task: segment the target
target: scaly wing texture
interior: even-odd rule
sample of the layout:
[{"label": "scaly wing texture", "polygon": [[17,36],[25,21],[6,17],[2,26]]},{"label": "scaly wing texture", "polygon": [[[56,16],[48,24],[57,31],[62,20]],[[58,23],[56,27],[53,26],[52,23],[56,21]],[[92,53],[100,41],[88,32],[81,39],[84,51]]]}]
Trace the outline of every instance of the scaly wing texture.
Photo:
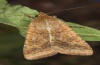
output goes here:
[{"label": "scaly wing texture", "polygon": [[50,56],[57,54],[56,52],[53,52],[55,51],[51,49],[51,46],[49,38],[49,34],[46,28],[46,23],[44,19],[46,18],[42,19],[44,18],[40,18],[42,17],[40,16],[38,17],[29,24],[31,25],[29,25],[26,38],[23,53],[24,51],[24,57],[29,60],[34,60],[39,59]]},{"label": "scaly wing texture", "polygon": [[58,53],[64,54],[77,55],[92,55],[93,53],[92,48],[74,32],[61,20],[55,17],[49,16],[48,15],[44,13],[40,13],[37,18],[34,19],[30,24],[28,28],[26,39],[24,47],[24,54],[25,58],[29,60],[33,60],[42,58],[54,55]]},{"label": "scaly wing texture", "polygon": [[68,26],[61,20],[57,20],[59,21],[59,27],[56,27],[53,31],[55,32],[54,37],[55,35],[54,48],[54,49],[60,53],[64,54],[77,55],[92,55],[93,53],[92,48],[83,40]]}]

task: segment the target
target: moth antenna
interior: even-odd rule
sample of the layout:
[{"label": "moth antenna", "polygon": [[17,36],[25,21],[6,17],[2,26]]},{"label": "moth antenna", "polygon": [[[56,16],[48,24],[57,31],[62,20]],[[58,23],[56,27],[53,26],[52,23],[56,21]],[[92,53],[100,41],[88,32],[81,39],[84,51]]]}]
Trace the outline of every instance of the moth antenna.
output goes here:
[{"label": "moth antenna", "polygon": [[60,10],[47,13],[48,14],[59,12],[63,11],[76,9],[88,7],[86,6],[82,6],[80,7],[72,8]]}]

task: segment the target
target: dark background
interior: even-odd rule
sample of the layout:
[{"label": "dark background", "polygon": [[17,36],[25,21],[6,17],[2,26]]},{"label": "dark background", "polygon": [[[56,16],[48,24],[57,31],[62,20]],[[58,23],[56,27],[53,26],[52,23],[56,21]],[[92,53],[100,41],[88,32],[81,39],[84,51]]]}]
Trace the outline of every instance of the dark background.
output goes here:
[{"label": "dark background", "polygon": [[[94,52],[95,53],[91,56],[78,56],[66,55],[58,54],[54,56],[38,60],[34,60],[30,61],[25,59],[23,56],[23,49],[24,41],[24,37],[22,37],[19,33],[19,31],[15,28],[7,25],[1,24],[0,25],[0,65],[76,65],[74,64],[79,65],[100,65],[100,42],[88,42],[91,47],[93,48]],[[54,13],[48,15],[58,16],[57,17],[66,21],[74,22],[79,24],[91,27],[98,29],[100,29],[100,0],[8,0],[8,3],[14,5],[20,4],[21,5],[27,6],[33,9],[36,9],[37,11],[47,13],[55,11],[67,9],[72,8],[83,6],[87,6],[88,7],[77,9],[71,10],[58,12],[54,12]]]}]

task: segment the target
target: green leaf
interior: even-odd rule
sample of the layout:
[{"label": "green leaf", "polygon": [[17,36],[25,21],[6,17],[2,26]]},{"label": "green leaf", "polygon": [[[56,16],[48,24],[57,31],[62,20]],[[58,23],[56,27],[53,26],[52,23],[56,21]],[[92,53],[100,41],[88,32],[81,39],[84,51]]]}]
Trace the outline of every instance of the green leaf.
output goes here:
[{"label": "green leaf", "polygon": [[6,0],[0,0],[0,5],[4,5],[8,2]]},{"label": "green leaf", "polygon": [[82,39],[83,39],[87,41],[100,41],[100,30],[99,30],[85,26],[84,26],[74,23],[67,22],[66,24],[68,24],[78,35],[82,37]]},{"label": "green leaf", "polygon": [[0,9],[4,8],[5,6],[5,4],[7,4],[6,0],[0,0]]},{"label": "green leaf", "polygon": [[[0,13],[0,23],[2,23],[13,26],[17,28],[19,29],[17,30],[19,30],[21,35],[25,37],[26,35],[27,28],[32,19],[34,19],[37,14],[38,16],[39,12],[37,12],[37,11],[24,6],[16,5],[18,6],[14,6],[6,5],[8,6],[3,9],[2,10]],[[85,40],[88,41],[100,41],[100,30],[98,30],[88,27],[73,23],[68,22],[65,24],[67,24],[79,35]]]},{"label": "green leaf", "polygon": [[25,36],[26,34],[26,32],[28,25],[30,22],[38,13],[36,10],[29,9],[28,7],[18,5],[16,6],[12,6],[12,8],[9,4],[4,10],[0,12],[0,23],[2,23],[13,26],[19,29],[19,30],[21,34],[21,35]]}]

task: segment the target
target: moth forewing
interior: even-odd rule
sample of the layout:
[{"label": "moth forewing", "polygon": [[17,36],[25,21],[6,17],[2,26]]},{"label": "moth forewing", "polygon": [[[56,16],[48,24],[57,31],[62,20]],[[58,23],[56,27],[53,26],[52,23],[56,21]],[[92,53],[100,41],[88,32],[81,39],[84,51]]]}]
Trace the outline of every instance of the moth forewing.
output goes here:
[{"label": "moth forewing", "polygon": [[33,60],[42,58],[54,55],[58,53],[64,54],[77,55],[92,55],[93,52],[91,47],[83,40],[77,35],[76,34],[72,29],[61,20],[55,17],[49,16],[48,15],[44,13],[40,13],[29,25],[27,32],[27,34],[24,47],[23,51],[24,53],[25,58],[29,60]]},{"label": "moth forewing", "polygon": [[46,57],[51,56],[57,54],[57,52],[56,52],[52,49],[51,48],[49,36],[49,33],[46,27],[47,27],[46,24],[45,19],[44,21],[45,18],[39,15],[39,16],[32,21],[29,25],[26,38],[24,48],[23,52],[24,50],[24,57],[29,60],[34,60]]},{"label": "moth forewing", "polygon": [[74,31],[61,20],[57,19],[60,21],[60,25],[59,25],[58,29],[55,29],[56,34],[55,38],[56,36],[55,41],[55,47],[57,51],[58,49],[59,53],[65,54],[76,55],[92,55],[93,54],[93,50],[92,49],[88,44],[77,35]]}]

